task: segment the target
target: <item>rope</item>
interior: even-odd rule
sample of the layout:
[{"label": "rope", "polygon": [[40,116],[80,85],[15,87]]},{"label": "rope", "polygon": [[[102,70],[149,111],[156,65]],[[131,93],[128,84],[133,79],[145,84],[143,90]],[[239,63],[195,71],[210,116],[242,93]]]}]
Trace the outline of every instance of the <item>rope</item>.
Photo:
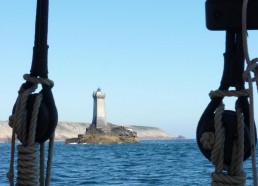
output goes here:
[{"label": "rope", "polygon": [[[22,85],[19,91],[19,95],[16,101],[14,114],[10,117],[9,121],[9,125],[13,128],[12,138],[11,153],[11,158],[9,171],[7,174],[10,184],[12,186],[14,185],[14,165],[15,133],[18,139],[22,144],[17,146],[18,151],[17,170],[18,168],[17,176],[16,185],[21,186],[35,186],[44,185],[44,149],[39,147],[43,145],[35,142],[38,114],[42,99],[43,99],[43,95],[39,93],[36,97],[34,103],[29,128],[27,126],[27,110],[26,108],[29,95],[35,91],[39,83],[43,85],[52,86],[54,85],[53,81],[47,79],[31,77],[29,74],[25,74],[23,79],[34,84],[29,89],[24,89]],[[51,166],[52,158],[52,151],[49,157],[50,164],[47,166]],[[45,185],[49,185],[49,177]],[[47,172],[48,178],[49,176],[49,169],[48,167]],[[53,149],[53,143],[49,148]],[[52,144],[55,139],[51,138]],[[41,161],[39,161],[39,155],[40,153]]]},{"label": "rope", "polygon": [[15,185],[24,185],[39,186],[39,181],[38,160],[38,156],[39,144],[35,143],[34,145],[30,145],[26,146],[22,145],[18,145],[18,167],[17,165],[18,170],[17,179],[17,184]]},{"label": "rope", "polygon": [[211,98],[216,97],[226,97],[224,96],[231,97],[241,97],[239,96],[248,97],[249,95],[248,90],[244,90],[246,89],[238,91],[234,90],[229,91],[225,90],[221,90],[211,91],[209,94],[209,95]]},{"label": "rope", "polygon": [[215,172],[211,174],[212,180],[211,186],[245,186],[246,175],[243,171],[243,167],[244,145],[244,118],[241,109],[237,109],[237,139],[233,145],[232,161],[230,166],[224,165],[224,153],[225,133],[225,129],[222,123],[222,115],[224,111],[224,106],[222,102],[216,110],[214,119],[215,125],[214,123],[215,132],[207,132],[203,133],[200,140],[204,148],[211,150],[212,148],[211,155],[211,160],[215,168]]},{"label": "rope", "polygon": [[203,145],[204,149],[211,150],[213,147],[215,143],[215,134],[212,132],[206,132],[204,133],[203,133],[200,139],[201,144]]},{"label": "rope", "polygon": [[241,175],[242,173],[243,166],[244,148],[244,117],[240,108],[238,108],[236,109],[237,119],[237,137],[238,135],[237,141],[235,144],[234,142],[233,151],[232,155],[233,154],[231,163],[232,167],[231,171],[230,169],[232,175]]},{"label": "rope", "polygon": [[[257,172],[256,167],[255,148],[255,133],[254,114],[254,106],[253,91],[253,87],[252,82],[255,81],[258,88],[258,77],[257,73],[258,65],[257,67],[258,58],[257,58],[250,60],[249,53],[248,54],[247,34],[247,10],[248,0],[244,0],[243,2],[242,13],[242,30],[243,46],[244,54],[247,65],[247,67],[244,73],[243,74],[243,79],[248,82],[250,99],[250,126],[251,146],[252,166],[253,175],[254,181],[254,185],[257,186]],[[252,78],[251,73],[252,71],[254,74],[254,78]]]},{"label": "rope", "polygon": [[49,186],[50,185],[51,169],[53,153],[54,145],[54,138],[55,134],[52,134],[54,135],[50,138],[49,143],[48,159],[47,164],[46,180],[46,186]]},{"label": "rope", "polygon": [[45,143],[41,143],[40,146],[40,185],[43,186],[44,184],[44,167],[45,153],[44,154],[45,148]]},{"label": "rope", "polygon": [[[233,144],[231,163],[230,165],[224,165],[224,152],[225,130],[222,124],[222,114],[224,111],[224,104],[222,104],[216,109],[215,114],[214,120],[215,124],[215,132],[206,132],[202,134],[200,141],[205,149],[212,149],[211,154],[211,160],[215,167],[215,171],[212,175],[212,186],[233,185],[240,186],[245,185],[246,175],[243,171],[244,143],[244,117],[240,108],[239,109],[236,102],[237,126],[237,135],[236,139]],[[247,33],[246,20],[248,0],[244,0],[242,10],[242,30],[243,48],[245,59],[247,63],[247,67],[243,74],[244,81],[248,82],[249,90],[233,91],[219,90],[210,92],[210,97],[212,98],[217,97],[234,96],[238,97],[243,96],[249,96],[250,101],[249,108],[250,128],[251,146],[252,166],[254,181],[254,185],[257,186],[257,180],[255,152],[255,137],[254,110],[253,87],[252,82],[255,81],[258,89],[258,58],[250,60],[248,52],[247,39]],[[254,73],[254,77],[250,76],[252,71]]]},{"label": "rope", "polygon": [[10,185],[10,186],[14,186],[14,179],[13,181],[14,177],[14,159],[15,143],[15,133],[13,129],[12,134],[12,139],[11,150],[11,154],[10,163],[9,170],[6,175],[9,181]]}]

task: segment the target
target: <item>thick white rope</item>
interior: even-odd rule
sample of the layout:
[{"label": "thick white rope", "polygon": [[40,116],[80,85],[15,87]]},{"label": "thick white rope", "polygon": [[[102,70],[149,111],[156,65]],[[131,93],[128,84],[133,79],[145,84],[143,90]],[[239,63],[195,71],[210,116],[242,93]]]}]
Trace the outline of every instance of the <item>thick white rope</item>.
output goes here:
[{"label": "thick white rope", "polygon": [[225,133],[225,129],[222,123],[222,115],[224,111],[224,105],[222,102],[219,107],[216,109],[215,113],[214,122],[215,132],[207,132],[203,133],[200,140],[203,145],[204,149],[212,149],[211,154],[211,160],[215,168],[215,172],[212,173],[212,181],[211,186],[245,186],[246,175],[243,171],[243,167],[244,145],[244,120],[242,112],[239,108],[237,111],[237,138],[236,142],[234,142],[233,146],[232,161],[230,167],[226,166],[224,163],[224,151]]},{"label": "thick white rope", "polygon": [[[221,103],[215,112],[214,121],[214,126],[215,132],[206,132],[202,134],[200,141],[205,149],[211,150],[211,160],[215,168],[215,172],[212,173],[212,181],[211,186],[245,186],[246,175],[243,171],[244,144],[244,117],[241,110],[236,105],[237,123],[237,136],[236,141],[234,141],[233,147],[232,158],[231,163],[229,167],[224,164],[224,153],[225,133],[225,129],[222,123],[222,115],[224,111],[224,107],[225,107],[223,103]],[[233,96],[237,97],[242,96],[248,96],[248,92],[245,90],[237,91],[233,91],[218,90],[212,91],[209,94],[211,98],[218,97],[223,97],[227,96],[229,97]]]},{"label": "thick white rope", "polygon": [[[33,88],[28,91],[21,90],[21,91],[16,103],[16,112],[13,116],[14,120],[12,124],[14,132],[16,133],[18,138],[22,144],[17,146],[18,152],[18,163],[17,169],[18,169],[16,185],[35,185],[35,186],[39,185],[39,170],[38,172],[39,167],[38,158],[39,144],[35,143],[35,137],[37,120],[37,116],[40,104],[43,96],[39,94],[36,98],[33,108],[33,112],[34,116],[32,116],[31,120],[28,134],[27,135],[26,110],[26,106],[28,97],[32,91],[36,89]],[[13,140],[12,143],[16,143]],[[28,136],[28,139],[25,138]]]},{"label": "thick white rope", "polygon": [[27,145],[21,144],[23,145],[18,145],[18,172],[17,185],[39,185],[39,158],[38,160],[39,154],[39,144],[35,142],[36,127],[37,121],[37,117],[42,98],[42,97],[41,93],[36,97],[33,109],[32,116],[30,124]]},{"label": "thick white rope", "polygon": [[[257,58],[250,60],[249,53],[248,54],[247,35],[247,10],[248,0],[243,0],[242,15],[242,28],[243,48],[244,52],[246,63],[247,61],[247,67],[243,75],[243,79],[248,82],[250,99],[250,126],[251,146],[252,166],[253,173],[254,185],[257,186],[257,173],[256,166],[255,147],[255,134],[254,115],[254,110],[253,87],[252,82],[255,81],[258,88],[258,83],[257,66],[258,58]],[[252,71],[254,74],[254,78],[252,78],[251,73]]]},{"label": "thick white rope", "polygon": [[[26,135],[27,137],[26,130],[26,115],[27,117],[26,110],[26,105],[28,97],[31,93],[35,91],[37,86],[33,86],[29,89],[25,90],[21,87],[19,91],[19,95],[16,101],[15,114],[11,116],[10,115],[9,124],[13,129],[12,136],[11,155],[10,166],[9,171],[7,174],[8,180],[9,178],[10,185],[14,185],[14,167],[13,169],[14,164],[15,134],[16,134],[18,139],[19,139],[22,144],[26,144]],[[27,151],[23,149],[25,148],[19,148],[18,146],[18,151],[20,150],[22,155],[23,154],[29,152],[35,152],[33,151]],[[20,157],[18,154],[18,162],[21,162],[21,157],[24,157],[21,155]],[[17,179],[18,183],[21,183],[20,179]],[[29,166],[31,167],[31,163]],[[22,169],[20,166],[20,170]],[[24,177],[21,175],[20,173],[21,177]]]},{"label": "thick white rope", "polygon": [[[37,123],[37,118],[41,101],[43,97],[42,94],[38,94],[34,102],[31,121],[30,122],[30,126],[27,135],[27,121],[26,114],[27,116],[26,106],[29,95],[37,88],[36,84],[41,83],[49,86],[53,86],[53,82],[51,80],[31,77],[25,73],[24,79],[33,83],[36,85],[28,89],[29,90],[20,89],[18,99],[17,97],[15,113],[10,118],[9,124],[13,129],[11,152],[10,168],[7,174],[9,181],[11,186],[14,185],[14,170],[13,166],[14,162],[15,133],[17,134],[17,138],[21,141],[22,145],[18,145],[18,164],[17,169],[18,169],[16,185],[21,186],[35,186],[44,185],[44,159],[39,162],[39,144],[35,143],[35,139]],[[53,145],[54,144],[49,145],[50,153],[48,161],[48,166],[52,167],[51,166],[53,149]],[[47,177],[49,177],[46,181],[46,186],[50,185],[50,168],[47,168]],[[41,149],[40,154],[45,154],[44,153],[44,150]],[[50,140],[53,143],[54,141],[52,136]],[[44,156],[40,155],[40,156],[44,158]],[[43,166],[43,171],[41,170]],[[25,138],[28,136],[28,139]]]},{"label": "thick white rope", "polygon": [[211,160],[214,166],[215,165],[216,167],[216,173],[220,174],[223,170],[224,152],[225,133],[225,129],[222,125],[222,114],[224,111],[224,104],[220,104],[220,106],[216,109],[215,114],[214,120],[215,124],[214,123],[215,133],[215,141],[212,152],[211,153]]}]

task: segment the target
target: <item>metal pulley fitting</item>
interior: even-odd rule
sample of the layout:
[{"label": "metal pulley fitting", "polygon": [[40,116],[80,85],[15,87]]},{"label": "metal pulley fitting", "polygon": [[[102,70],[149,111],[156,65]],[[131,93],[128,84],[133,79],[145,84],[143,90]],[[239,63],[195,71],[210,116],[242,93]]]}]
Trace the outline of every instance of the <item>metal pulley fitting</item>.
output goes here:
[{"label": "metal pulley fitting", "polygon": [[[248,95],[245,90],[244,83],[242,76],[244,69],[244,57],[242,45],[242,37],[241,32],[231,31],[226,31],[226,51],[224,54],[224,69],[223,74],[218,93],[228,93],[229,96],[237,96],[236,109],[240,109],[244,118],[243,120],[244,124],[244,160],[251,156],[251,146],[250,129],[249,108]],[[211,96],[211,100],[201,117],[198,124],[197,128],[196,137],[198,145],[200,149],[203,154],[207,159],[211,160],[211,155],[213,148],[214,140],[214,136],[216,136],[215,129],[215,112],[218,107],[222,104],[222,101],[226,94],[222,95]],[[239,136],[237,132],[237,115],[236,111],[224,110],[221,115],[222,126],[224,129],[224,165],[231,165],[232,158],[233,146]],[[211,145],[205,145],[203,142],[204,135]],[[236,89],[231,95],[229,88],[232,87]],[[257,134],[255,133],[255,139]]]}]

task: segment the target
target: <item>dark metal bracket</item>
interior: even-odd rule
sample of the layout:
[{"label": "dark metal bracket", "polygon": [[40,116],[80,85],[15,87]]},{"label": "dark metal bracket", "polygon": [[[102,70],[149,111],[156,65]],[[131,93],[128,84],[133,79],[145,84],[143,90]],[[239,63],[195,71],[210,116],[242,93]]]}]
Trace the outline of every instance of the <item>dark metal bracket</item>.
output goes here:
[{"label": "dark metal bracket", "polygon": [[[205,5],[206,13],[206,27],[210,30],[240,30],[241,28],[242,23],[241,21],[243,0],[207,0]],[[257,30],[258,28],[258,0],[249,0],[247,14],[247,29],[252,30]]]}]

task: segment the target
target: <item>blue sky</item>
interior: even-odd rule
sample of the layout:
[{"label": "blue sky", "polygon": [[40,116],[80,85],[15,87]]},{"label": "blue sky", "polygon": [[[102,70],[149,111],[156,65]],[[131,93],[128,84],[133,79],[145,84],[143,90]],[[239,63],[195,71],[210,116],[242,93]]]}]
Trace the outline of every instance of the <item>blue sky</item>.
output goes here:
[{"label": "blue sky", "polygon": [[[78,0],[74,1],[68,0],[56,1],[50,1],[49,20],[49,35],[48,39],[49,49],[49,78],[56,82],[53,91],[58,109],[60,121],[91,122],[93,105],[92,92],[100,87],[106,94],[107,121],[117,124],[128,124],[152,126],[159,127],[174,136],[183,135],[189,138],[194,138],[197,124],[202,113],[209,102],[208,92],[218,88],[222,74],[225,37],[225,32],[221,31],[217,32],[207,30],[205,24],[205,16],[204,1],[139,0]],[[2,66],[0,70],[1,77],[0,108],[0,120],[7,120],[17,97],[17,91],[23,82],[22,75],[29,72],[31,63],[34,38],[34,30],[36,1],[11,1],[1,1],[0,12],[0,59]],[[258,53],[258,33],[252,30],[249,34],[249,44],[251,59]],[[227,109],[233,109],[234,98],[225,101]]]}]

